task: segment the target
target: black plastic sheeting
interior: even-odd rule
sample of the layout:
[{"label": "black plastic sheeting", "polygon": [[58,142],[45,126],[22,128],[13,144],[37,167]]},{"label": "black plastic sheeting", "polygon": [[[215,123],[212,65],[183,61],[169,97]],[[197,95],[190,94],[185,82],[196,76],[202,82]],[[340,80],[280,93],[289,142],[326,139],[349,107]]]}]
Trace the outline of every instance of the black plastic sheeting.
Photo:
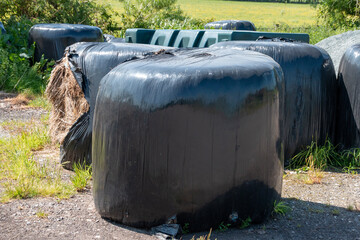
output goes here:
[{"label": "black plastic sheeting", "polygon": [[255,52],[232,50],[199,49],[195,50],[178,50],[118,65],[103,78],[96,101],[93,130],[93,190],[95,205],[100,215],[133,227],[150,227],[162,224],[175,215],[179,224],[189,223],[190,231],[207,230],[211,227],[218,227],[221,222],[228,222],[230,215],[237,216],[238,221],[250,217],[255,222],[261,222],[269,215],[273,208],[274,201],[279,198],[281,190],[283,165],[279,124],[283,86],[283,74],[278,64],[267,56]]},{"label": "black plastic sheeting", "polygon": [[6,31],[3,24],[2,23],[1,21],[0,24],[0,32],[1,34],[5,34],[6,32]]},{"label": "black plastic sheeting", "polygon": [[139,58],[146,54],[153,54],[163,48],[157,46],[138,44],[116,43],[91,43],[79,43],[72,45],[65,50],[68,52],[69,65],[79,85],[84,93],[86,99],[89,104],[90,108],[88,112],[83,114],[73,125],[66,136],[60,150],[60,158],[65,168],[72,169],[74,162],[81,162],[85,160],[86,164],[91,164],[91,145],[93,114],[95,103],[100,81],[106,74],[119,64],[135,58]]},{"label": "black plastic sheeting", "polygon": [[337,117],[337,135],[336,137],[337,143],[346,148],[351,148],[353,147],[360,148],[360,109],[359,105],[360,101],[360,83],[359,79],[360,73],[360,43],[347,49],[340,62],[338,78],[339,82],[339,95]]},{"label": "black plastic sheeting", "polygon": [[29,32],[29,44],[33,44],[35,42],[36,44],[34,56],[35,61],[40,61],[42,54],[45,59],[49,59],[58,60],[62,58],[64,51],[66,47],[78,42],[103,42],[102,32],[100,28],[92,26],[76,24],[37,24],[32,27]]},{"label": "black plastic sheeting", "polygon": [[285,160],[289,159],[301,149],[311,144],[312,140],[316,140],[322,144],[328,136],[330,140],[334,140],[335,130],[335,119],[337,91],[337,82],[334,67],[330,57],[325,51],[318,47],[309,44],[301,43],[277,42],[263,42],[228,42],[215,44],[210,48],[221,49],[228,48],[232,49],[249,50],[260,52],[269,56],[279,63],[284,73],[285,89],[285,102],[284,123],[282,131],[285,149]]},{"label": "black plastic sheeting", "polygon": [[271,38],[263,36],[260,36],[256,41],[274,42],[301,42],[290,38],[285,38],[281,37]]},{"label": "black plastic sheeting", "polygon": [[243,20],[221,20],[223,21],[218,21],[207,23],[204,28],[207,29],[214,29],[233,30],[241,30],[256,31],[256,27],[255,26],[252,22]]}]

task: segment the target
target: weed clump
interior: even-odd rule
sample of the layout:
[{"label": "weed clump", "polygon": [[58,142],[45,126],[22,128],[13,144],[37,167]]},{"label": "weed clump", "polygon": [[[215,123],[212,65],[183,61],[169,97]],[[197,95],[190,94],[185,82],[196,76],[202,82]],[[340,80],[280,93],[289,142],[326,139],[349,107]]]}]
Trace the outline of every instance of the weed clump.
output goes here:
[{"label": "weed clump", "polygon": [[332,144],[328,138],[323,145],[319,145],[318,143],[314,141],[308,146],[303,150],[293,157],[289,167],[293,169],[304,167],[304,170],[309,171],[307,170],[313,171],[317,169],[322,170],[329,168],[338,168],[352,170],[360,167],[360,148],[356,148],[347,150],[340,150],[339,147]]}]

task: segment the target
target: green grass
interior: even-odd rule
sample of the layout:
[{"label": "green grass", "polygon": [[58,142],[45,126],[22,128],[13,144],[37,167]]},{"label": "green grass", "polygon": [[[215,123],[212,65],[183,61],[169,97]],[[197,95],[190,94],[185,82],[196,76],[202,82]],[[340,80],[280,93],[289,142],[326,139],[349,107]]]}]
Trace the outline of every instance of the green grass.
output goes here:
[{"label": "green grass", "polygon": [[1,194],[0,199],[1,202],[6,202],[12,199],[16,199],[29,198],[37,196],[52,196],[60,198],[67,198],[75,193],[74,187],[69,183],[62,180],[60,169],[55,166],[48,161],[42,164],[34,159],[34,152],[43,149],[46,145],[50,144],[50,139],[47,132],[46,121],[46,117],[42,122],[37,124],[31,121],[27,123],[17,121],[13,121],[2,123],[2,127],[10,126],[16,135],[8,139],[0,139],[0,181],[4,190]]},{"label": "green grass", "polygon": [[[300,33],[306,33],[310,35],[310,44],[314,44],[325,38],[348,31],[353,29],[346,28],[334,29],[321,25],[317,25],[316,10],[312,5],[306,4],[267,3],[263,2],[245,2],[237,1],[215,0],[179,0],[177,3],[185,13],[191,17],[208,21],[213,20],[227,20],[231,19],[240,20],[248,20],[253,22],[257,28],[258,31],[275,32]],[[114,10],[120,13],[123,12],[123,3],[117,0],[106,0],[103,2],[110,4]],[[120,17],[115,17],[116,21],[120,22]]]},{"label": "green grass", "polygon": [[208,18],[212,18],[215,20],[224,20],[231,19],[252,21],[256,27],[271,27],[277,24],[286,24],[296,28],[305,25],[312,25],[316,23],[315,8],[314,8],[307,4],[295,4],[275,3],[253,2],[230,1],[216,0],[182,0],[177,2],[186,13],[191,17],[203,19]]},{"label": "green grass", "polygon": [[338,149],[338,147],[334,145],[327,139],[323,145],[319,145],[315,140],[308,146],[293,157],[290,164],[290,168],[299,168],[305,166],[303,170],[316,169],[339,168],[349,171],[353,171],[360,167],[360,149],[356,148],[347,150],[342,150]]},{"label": "green grass", "polygon": [[[253,22],[256,27],[268,28],[273,27],[277,24],[282,25],[288,25],[294,27],[300,27],[306,25],[314,25],[316,22],[316,12],[315,8],[308,4],[295,4],[275,3],[253,2],[230,1],[218,0],[178,0],[177,3],[184,12],[191,17],[201,19],[226,20],[232,19],[241,20],[248,20]],[[121,13],[123,8],[123,3],[116,0],[106,0],[101,2],[110,4],[113,10]]]},{"label": "green grass", "polygon": [[[45,148],[51,144],[47,128],[48,114],[39,121],[34,120],[24,121],[12,121],[0,123],[0,127],[10,132],[13,137],[7,138],[0,138],[0,183],[2,187],[0,194],[0,202],[6,202],[12,199],[20,199],[36,197],[55,197],[61,199],[68,198],[78,192],[84,191],[89,185],[91,178],[91,166],[74,165],[75,173],[70,177],[70,181],[63,180],[62,175],[62,169],[60,165],[49,160],[41,163],[34,158],[36,152]],[[38,99],[37,101],[44,102],[45,100]]]},{"label": "green grass", "polygon": [[92,176],[92,170],[91,166],[82,165],[79,163],[75,163],[73,168],[75,173],[70,179],[73,184],[73,185],[78,192],[81,192],[85,190],[89,185],[89,181],[91,180]]},{"label": "green grass", "polygon": [[35,95],[33,99],[29,101],[28,106],[32,107],[46,109],[44,110],[50,111],[51,109],[51,105],[50,103],[45,96],[41,95]]}]

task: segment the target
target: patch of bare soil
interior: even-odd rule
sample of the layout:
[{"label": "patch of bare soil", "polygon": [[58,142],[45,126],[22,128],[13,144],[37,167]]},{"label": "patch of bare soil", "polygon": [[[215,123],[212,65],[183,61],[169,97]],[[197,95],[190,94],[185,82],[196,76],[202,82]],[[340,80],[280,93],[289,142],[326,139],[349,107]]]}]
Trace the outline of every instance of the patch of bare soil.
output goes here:
[{"label": "patch of bare soil", "polygon": [[[323,174],[320,184],[305,184],[301,174],[288,171],[283,183],[282,199],[292,210],[286,214],[273,216],[261,225],[252,225],[245,229],[229,229],[223,232],[213,231],[211,239],[290,239],[360,239],[360,174],[330,173]],[[77,195],[67,200],[59,200],[52,198],[40,198],[17,200],[4,204],[0,204],[0,239],[122,239],[126,240],[133,239],[156,239],[149,231],[131,228],[101,218],[95,209],[91,190]],[[41,115],[47,113],[43,110],[22,107],[14,107],[14,104],[5,104],[0,92],[0,122],[12,119],[20,119],[24,120],[39,119]],[[41,162],[49,160],[58,163],[58,148],[40,150],[34,157]],[[183,240],[207,234],[208,232],[189,234],[183,236]],[[72,173],[62,168],[63,177],[67,180]],[[5,136],[4,130],[0,128],[0,137]]]}]

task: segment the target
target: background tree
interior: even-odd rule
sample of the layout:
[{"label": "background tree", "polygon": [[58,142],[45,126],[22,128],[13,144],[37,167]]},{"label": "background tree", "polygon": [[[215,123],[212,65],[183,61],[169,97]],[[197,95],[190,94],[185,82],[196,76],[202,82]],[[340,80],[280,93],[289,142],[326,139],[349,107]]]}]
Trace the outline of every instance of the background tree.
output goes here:
[{"label": "background tree", "polygon": [[360,26],[360,15],[359,0],[321,0],[318,6],[318,17],[322,20],[328,25],[335,29],[339,27],[355,27]]}]

